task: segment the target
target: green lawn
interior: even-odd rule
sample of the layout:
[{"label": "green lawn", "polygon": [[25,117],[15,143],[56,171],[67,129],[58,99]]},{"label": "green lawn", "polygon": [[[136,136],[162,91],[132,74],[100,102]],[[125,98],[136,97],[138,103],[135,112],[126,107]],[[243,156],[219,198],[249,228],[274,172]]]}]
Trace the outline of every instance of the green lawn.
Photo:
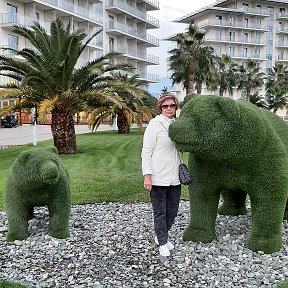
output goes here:
[{"label": "green lawn", "polygon": [[[128,203],[142,201],[146,202],[149,201],[149,193],[143,189],[143,181],[141,173],[141,160],[142,134],[140,130],[133,130],[129,135],[121,135],[114,131],[99,132],[77,135],[77,145],[79,153],[75,155],[64,155],[60,157],[69,171],[71,180],[72,202],[74,204],[105,202],[123,202]],[[3,194],[10,167],[14,160],[21,151],[33,149],[33,145],[24,145],[18,147],[0,150],[0,210],[4,210],[3,203]],[[38,143],[37,147],[43,147],[53,145],[52,139]],[[187,187],[183,187],[183,192],[182,197],[187,198]]]},{"label": "green lawn", "polygon": [[17,284],[17,283],[4,280],[1,280],[0,278],[0,288],[28,288],[28,286],[20,285],[22,284]]}]

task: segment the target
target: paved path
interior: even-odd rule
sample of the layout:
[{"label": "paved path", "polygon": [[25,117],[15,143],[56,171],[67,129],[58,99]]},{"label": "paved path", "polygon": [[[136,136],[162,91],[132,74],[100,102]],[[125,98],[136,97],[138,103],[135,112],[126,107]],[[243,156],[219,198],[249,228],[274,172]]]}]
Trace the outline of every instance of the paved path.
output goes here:
[{"label": "paved path", "polygon": [[[15,128],[0,128],[0,148],[9,148],[5,146],[21,145],[26,144],[33,143],[33,127],[29,124],[25,124]],[[50,125],[37,125],[36,128],[37,141],[41,141],[49,139],[52,139],[52,135]],[[75,130],[76,134],[90,133],[92,131],[85,125],[75,125]],[[100,125],[97,131],[113,130],[113,127],[109,125]]]}]

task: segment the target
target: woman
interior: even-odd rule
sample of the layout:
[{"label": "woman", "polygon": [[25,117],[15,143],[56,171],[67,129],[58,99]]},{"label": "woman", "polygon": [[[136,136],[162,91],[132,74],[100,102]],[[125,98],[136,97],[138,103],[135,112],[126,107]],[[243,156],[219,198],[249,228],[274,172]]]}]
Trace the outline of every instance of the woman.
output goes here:
[{"label": "woman", "polygon": [[160,97],[157,106],[157,110],[160,115],[158,115],[150,121],[144,133],[142,153],[142,173],[144,177],[144,188],[149,191],[154,215],[155,243],[159,245],[159,251],[161,256],[170,256],[170,252],[174,247],[172,243],[168,241],[168,232],[172,225],[177,214],[180,200],[181,188],[178,173],[178,169],[180,162],[177,150],[174,144],[170,139],[168,135],[169,126],[174,120],[176,111],[179,107],[179,103],[176,97],[170,93],[166,93]]}]

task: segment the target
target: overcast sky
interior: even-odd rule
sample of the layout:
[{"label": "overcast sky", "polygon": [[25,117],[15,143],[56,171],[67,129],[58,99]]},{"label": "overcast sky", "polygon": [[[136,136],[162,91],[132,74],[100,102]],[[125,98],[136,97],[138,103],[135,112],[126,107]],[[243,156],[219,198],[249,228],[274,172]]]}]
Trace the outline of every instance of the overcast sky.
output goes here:
[{"label": "overcast sky", "polygon": [[154,30],[155,29],[148,30],[148,34],[150,34],[160,39],[160,48],[154,48],[148,49],[148,53],[154,55],[158,56],[160,61],[160,65],[156,66],[149,66],[148,72],[160,75],[160,78],[167,77],[167,51],[172,48],[172,43],[168,41],[161,41],[166,37],[180,32],[184,32],[187,25],[176,23],[170,22],[185,15],[211,4],[215,2],[215,0],[175,0],[159,0],[160,11],[153,11],[149,12],[150,15],[160,20],[160,29]]}]

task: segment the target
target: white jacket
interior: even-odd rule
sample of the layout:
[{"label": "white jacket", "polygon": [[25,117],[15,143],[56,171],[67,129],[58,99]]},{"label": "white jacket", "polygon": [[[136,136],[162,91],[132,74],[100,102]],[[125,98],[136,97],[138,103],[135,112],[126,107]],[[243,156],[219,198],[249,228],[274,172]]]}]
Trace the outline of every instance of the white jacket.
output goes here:
[{"label": "white jacket", "polygon": [[168,136],[168,130],[169,126],[174,120],[167,117],[161,114],[152,119],[149,123],[145,131],[143,139],[143,144],[141,156],[142,158],[142,175],[151,174],[152,176],[152,185],[161,186],[179,185],[180,183],[178,173],[178,169],[180,162],[177,150],[174,143],[170,139]]}]

